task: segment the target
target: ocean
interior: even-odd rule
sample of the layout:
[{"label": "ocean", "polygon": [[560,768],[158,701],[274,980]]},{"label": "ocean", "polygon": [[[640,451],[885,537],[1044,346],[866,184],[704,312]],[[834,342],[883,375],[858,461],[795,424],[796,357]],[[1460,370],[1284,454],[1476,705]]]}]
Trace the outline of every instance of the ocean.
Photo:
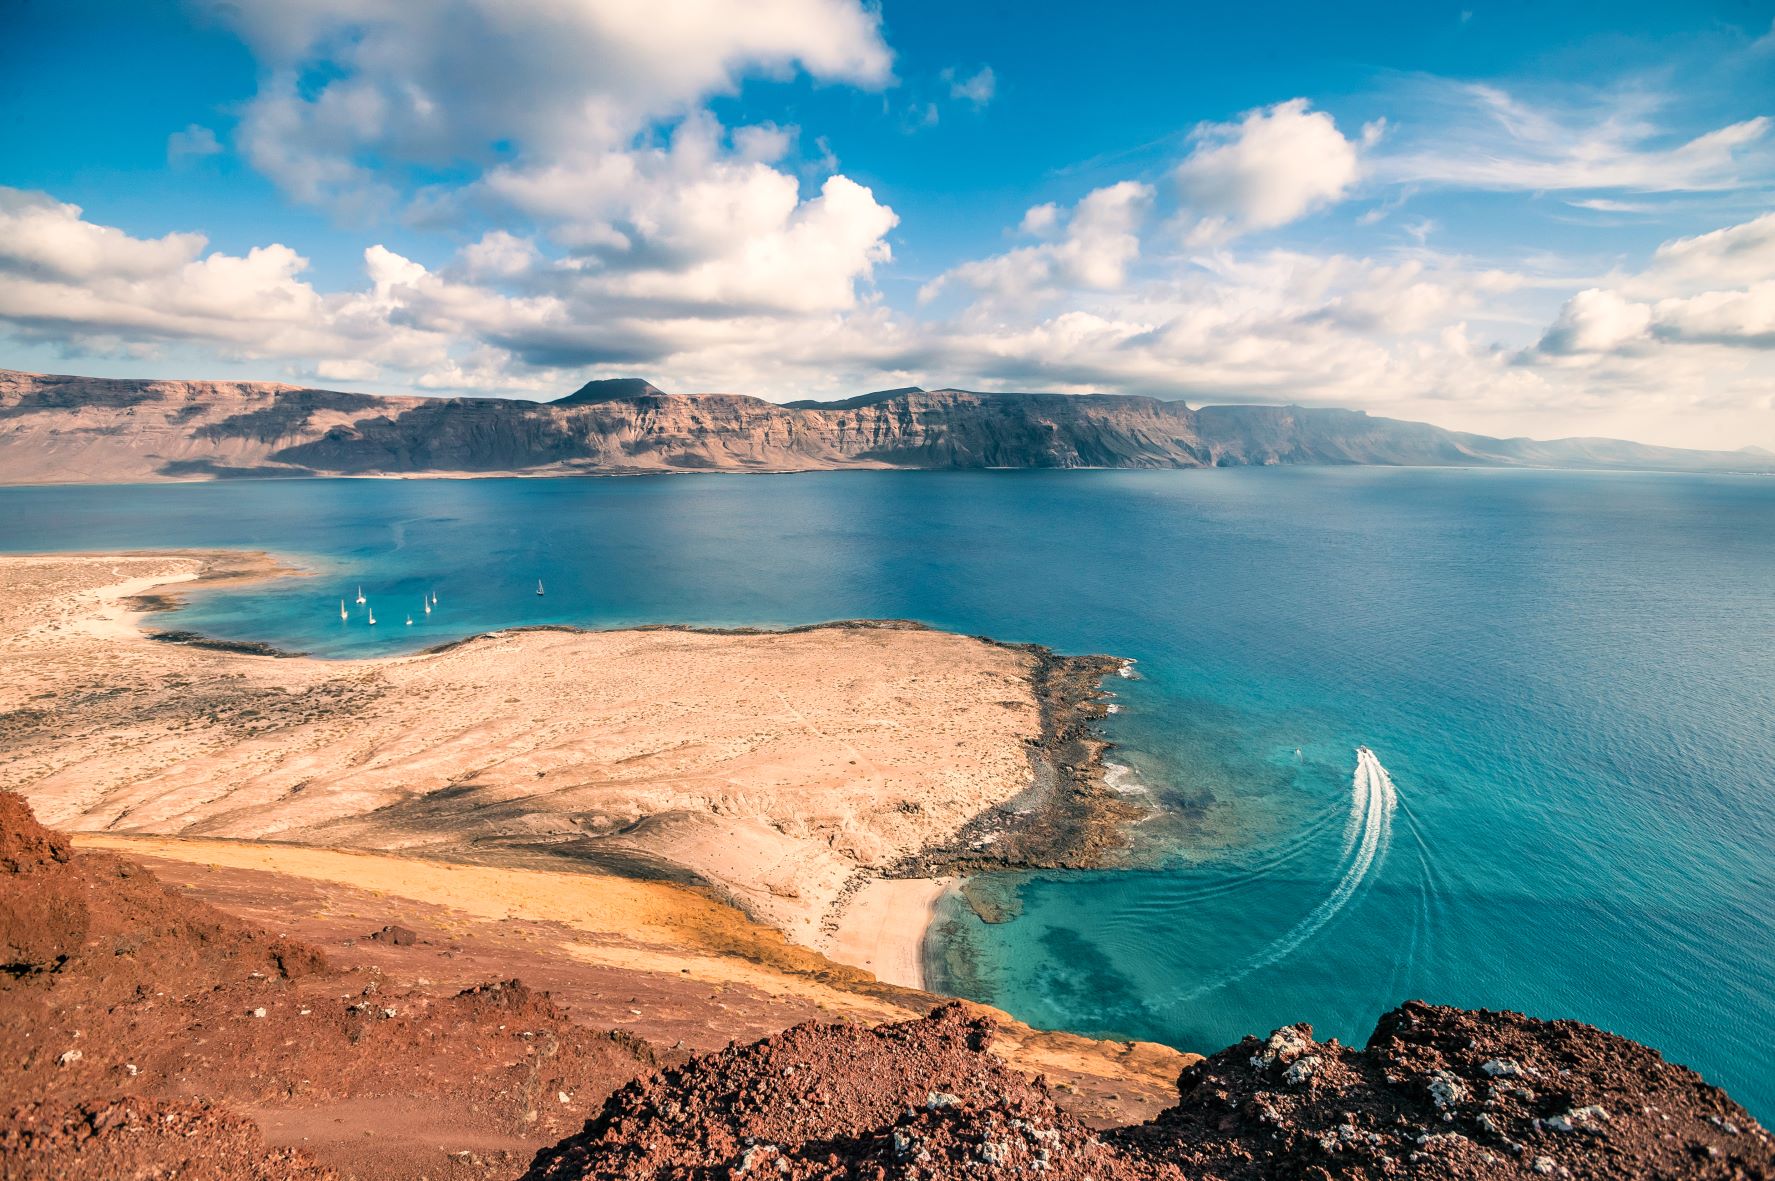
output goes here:
[{"label": "ocean", "polygon": [[[958,899],[947,900],[926,952],[941,983],[1039,1025],[1209,1050],[1282,1024],[1310,1020],[1319,1036],[1361,1042],[1381,1012],[1407,998],[1580,1019],[1649,1043],[1722,1085],[1765,1122],[1775,1111],[1775,765],[1775,479],[1454,469],[1283,468],[1168,472],[844,473],[563,480],[317,481],[0,489],[0,550],[256,547],[292,558],[315,576],[196,596],[164,625],[335,657],[397,652],[512,624],[785,626],[849,617],[910,617],[937,627],[1134,659],[1135,679],[1113,679],[1113,781],[1154,808],[1135,834],[1136,869],[1008,875],[996,885],[1013,918],[987,925]],[[360,585],[383,625],[338,618]]]}]

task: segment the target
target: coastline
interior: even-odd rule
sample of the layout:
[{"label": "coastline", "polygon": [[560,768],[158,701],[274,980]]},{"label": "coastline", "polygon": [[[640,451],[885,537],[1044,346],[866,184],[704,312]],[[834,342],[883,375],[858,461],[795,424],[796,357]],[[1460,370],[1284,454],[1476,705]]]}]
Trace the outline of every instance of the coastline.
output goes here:
[{"label": "coastline", "polygon": [[[958,872],[1103,862],[1122,816],[1102,779],[1101,680],[1121,662],[944,633],[907,621],[844,621],[785,629],[514,629],[478,635],[409,655],[332,662],[184,632],[148,633],[143,622],[197,588],[303,573],[261,551],[185,550],[0,557],[10,596],[3,644],[34,672],[0,691],[16,711],[0,748],[0,764],[55,821],[86,831],[287,841],[401,851],[462,863],[600,870],[687,883],[808,945],[907,987],[920,987],[934,904]],[[28,705],[101,665],[117,698],[144,698],[131,710],[87,709],[53,720]],[[662,665],[681,674],[664,704],[677,717],[662,724],[621,671]],[[455,699],[429,740],[391,698]],[[41,624],[22,568],[66,566],[64,583],[40,592],[60,621]],[[526,696],[561,670],[576,686],[552,709],[494,686],[520,683]],[[633,749],[585,752],[608,732],[589,713],[614,709]],[[175,733],[141,735],[141,718],[183,713]],[[478,769],[471,764],[503,745],[515,758]],[[82,739],[60,741],[70,722],[98,727]],[[717,749],[701,761],[672,752]]]},{"label": "coastline", "polygon": [[872,877],[836,907],[818,949],[829,958],[869,971],[882,983],[933,992],[925,964],[925,948],[933,933],[938,901],[956,885],[953,878],[900,878]]}]

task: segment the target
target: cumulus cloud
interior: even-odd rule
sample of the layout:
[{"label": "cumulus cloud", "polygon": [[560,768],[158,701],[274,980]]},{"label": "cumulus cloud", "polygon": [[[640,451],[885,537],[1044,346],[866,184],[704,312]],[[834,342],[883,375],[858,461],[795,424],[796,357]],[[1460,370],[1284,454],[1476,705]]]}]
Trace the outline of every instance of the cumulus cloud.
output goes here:
[{"label": "cumulus cloud", "polygon": [[1003,303],[1029,303],[1050,299],[1072,289],[1113,290],[1123,285],[1140,249],[1138,229],[1153,196],[1151,186],[1126,180],[1094,191],[1079,201],[1066,218],[1064,230],[1059,231],[1060,211],[1052,204],[1036,206],[1025,214],[1021,227],[1024,233],[1055,239],[957,266],[926,285],[920,292],[920,301],[929,302],[950,285],[964,287]]},{"label": "cumulus cloud", "polygon": [[635,309],[697,307],[728,312],[767,310],[813,312],[854,306],[857,288],[892,254],[885,239],[898,217],[866,188],[839,174],[828,177],[815,196],[802,198],[799,179],[758,159],[757,141],[740,135],[738,151],[725,149],[719,124],[706,114],[686,120],[665,147],[603,153],[532,169],[514,167],[494,169],[481,186],[488,194],[547,225],[550,238],[568,251],[574,272],[636,302]]},{"label": "cumulus cloud", "polygon": [[771,226],[724,249],[671,260],[672,266],[605,268],[593,258],[547,256],[531,239],[491,230],[436,270],[377,244],[364,250],[364,284],[353,290],[322,294],[306,281],[307,260],[282,243],[256,247],[242,257],[212,250],[199,233],[144,239],[86,220],[78,207],[35,193],[0,188],[0,319],[17,336],[104,351],[121,344],[199,342],[233,358],[290,361],[313,373],[396,372],[418,385],[451,388],[474,383],[505,391],[546,386],[551,377],[533,370],[606,365],[658,366],[678,358],[736,349],[758,353],[859,304],[854,285],[888,254],[883,237],[894,217],[859,185],[835,175],[812,200],[798,201],[791,190],[777,205]]},{"label": "cumulus cloud", "polygon": [[1586,289],[1569,298],[1534,350],[1547,358],[1654,353],[1664,346],[1703,345],[1762,350],[1775,349],[1775,213],[1700,235],[1675,239],[1658,246],[1645,270],[1621,277],[1612,287]]},{"label": "cumulus cloud", "polygon": [[1556,355],[1610,352],[1644,337],[1651,323],[1651,310],[1647,305],[1630,300],[1613,291],[1591,288],[1578,293],[1568,300],[1539,343],[1541,352]]},{"label": "cumulus cloud", "polygon": [[42,193],[0,187],[0,272],[32,280],[76,283],[99,278],[130,280],[151,278],[196,259],[208,240],[199,233],[171,233],[156,239],[136,239],[115,228],[83,221],[79,206],[64,204]]},{"label": "cumulus cloud", "polygon": [[28,334],[49,333],[56,339],[189,339],[246,343],[278,336],[311,346],[318,338],[305,327],[321,317],[321,297],[297,277],[307,264],[295,251],[277,244],[255,248],[243,257],[204,252],[208,241],[200,234],[170,234],[158,239],[142,239],[82,219],[80,207],[58,202],[42,194],[0,188],[0,317]]},{"label": "cumulus cloud", "polygon": [[396,0],[286,0],[277,4],[215,3],[216,17],[239,32],[260,62],[263,80],[241,118],[241,142],[247,158],[299,201],[363,206],[393,199],[387,175],[402,167],[483,167],[513,154],[531,161],[622,146],[656,121],[690,114],[711,94],[732,91],[747,74],[785,75],[798,68],[820,79],[878,87],[891,79],[892,57],[880,35],[878,13],[855,0],[766,0],[728,7],[694,0],[605,0],[596,4],[527,0],[443,0],[419,5]]},{"label": "cumulus cloud", "polygon": [[1693,343],[1704,343],[1765,350],[1775,349],[1775,281],[1767,281],[1739,291],[1716,291],[1685,298],[1664,300],[1655,305],[1653,319],[1655,335],[1664,340]]},{"label": "cumulus cloud", "polygon": [[[1361,176],[1360,144],[1345,137],[1329,114],[1313,110],[1305,99],[1297,99],[1248,112],[1236,123],[1211,123],[1198,126],[1192,134],[1195,147],[1172,173],[1181,200],[1193,219],[1191,237],[1199,243],[1239,232],[1280,227],[1345,196]],[[1378,135],[1378,125],[1367,137]]]},{"label": "cumulus cloud", "polygon": [[[450,0],[418,5],[392,0],[287,0],[276,5],[220,3],[216,15],[241,34],[263,68],[258,92],[244,107],[238,139],[245,158],[297,200],[370,220],[405,206],[407,221],[425,228],[477,232],[481,238],[429,280],[413,283],[406,323],[439,313],[440,331],[478,332],[465,290],[477,284],[532,302],[500,310],[489,339],[535,359],[583,355],[565,339],[584,323],[609,336],[619,322],[635,334],[633,345],[588,345],[589,353],[655,357],[702,320],[823,314],[854,307],[876,268],[892,256],[886,237],[898,218],[865,187],[837,173],[828,147],[807,185],[795,160],[800,129],[767,121],[725,128],[702,104],[754,75],[787,77],[799,71],[818,79],[874,87],[892,82],[892,56],[880,35],[878,11],[859,0],[768,0],[726,8],[699,0]],[[449,317],[438,302],[447,291],[454,303]]]},{"label": "cumulus cloud", "polygon": [[1748,222],[1695,236],[1676,239],[1660,245],[1655,252],[1649,270],[1653,280],[1661,284],[1678,283],[1715,285],[1752,282],[1775,278],[1775,213],[1768,213]]}]

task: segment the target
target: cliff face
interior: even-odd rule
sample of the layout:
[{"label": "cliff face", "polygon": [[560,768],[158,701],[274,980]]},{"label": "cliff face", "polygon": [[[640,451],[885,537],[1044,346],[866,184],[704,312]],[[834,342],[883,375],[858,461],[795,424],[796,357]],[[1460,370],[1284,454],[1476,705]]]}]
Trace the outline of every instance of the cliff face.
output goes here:
[{"label": "cliff face", "polygon": [[993,394],[908,388],[836,402],[773,403],[746,396],[667,394],[636,378],[595,382],[550,404],[499,399],[383,397],[262,383],[129,381],[0,372],[0,482],[104,482],[252,476],[485,473],[563,474],[662,471],[785,471],[842,468],[1166,468],[1284,464],[1480,465],[1775,471],[1775,457],[1746,452],[1701,452],[1604,440],[1499,440],[1348,411],[1287,406],[1215,406],[1192,409],[1181,402],[1120,395]]}]

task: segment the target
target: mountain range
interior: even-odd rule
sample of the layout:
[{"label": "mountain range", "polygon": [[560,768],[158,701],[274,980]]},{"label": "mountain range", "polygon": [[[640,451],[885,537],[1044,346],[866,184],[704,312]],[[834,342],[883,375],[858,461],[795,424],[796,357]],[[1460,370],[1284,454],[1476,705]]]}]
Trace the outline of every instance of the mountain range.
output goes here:
[{"label": "mountain range", "polygon": [[248,477],[633,473],[675,471],[772,472],[837,469],[1162,468],[1296,464],[1525,467],[1775,473],[1775,455],[1763,450],[1700,451],[1600,438],[1500,439],[1349,410],[1282,405],[1200,406],[1135,395],[978,392],[907,387],[837,401],[776,403],[740,394],[672,394],[635,378],[594,381],[555,401],[370,395],[271,383],[90,378],[0,370],[0,484],[105,483]]}]

